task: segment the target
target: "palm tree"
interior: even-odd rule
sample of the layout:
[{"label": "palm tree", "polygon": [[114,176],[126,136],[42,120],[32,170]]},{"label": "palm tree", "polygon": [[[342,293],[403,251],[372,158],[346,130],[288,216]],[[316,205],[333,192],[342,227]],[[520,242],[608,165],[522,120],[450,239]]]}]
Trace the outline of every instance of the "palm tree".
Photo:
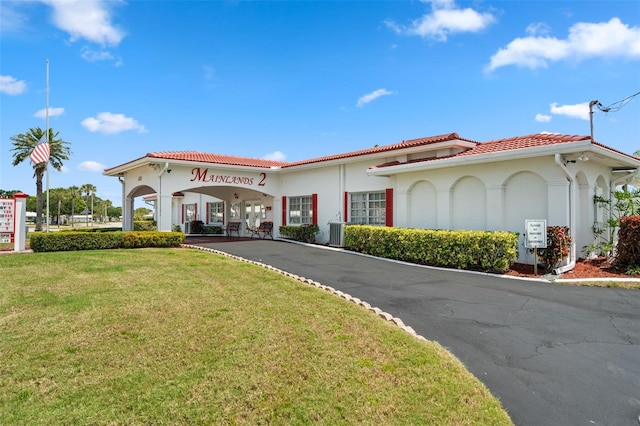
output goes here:
[{"label": "palm tree", "polygon": [[76,186],[72,186],[68,188],[68,189],[71,201],[71,220],[72,228],[75,227],[75,222],[74,218],[75,212],[75,203],[78,198],[81,198],[81,194],[80,189]]},{"label": "palm tree", "polygon": [[[13,166],[17,165],[28,158],[46,131],[38,127],[29,129],[26,134],[20,134],[10,137],[13,142],[14,148],[10,150],[13,151]],[[48,136],[50,150],[49,163],[56,171],[61,171],[63,164],[62,160],[68,160],[71,153],[68,142],[61,139],[56,139],[59,133],[50,128]],[[36,182],[36,231],[42,231],[42,211],[43,207],[42,186],[42,179],[48,163],[43,162],[33,165]]]},{"label": "palm tree", "polygon": [[635,151],[632,155],[636,157],[640,157],[640,150],[636,150],[638,151]]},{"label": "palm tree", "polygon": [[62,188],[51,188],[50,191],[50,202],[56,204],[57,204],[57,212],[56,219],[55,223],[57,224],[59,230],[61,223],[61,213],[62,203],[65,197],[65,190]]},{"label": "palm tree", "polygon": [[[97,189],[94,185],[88,183],[81,186],[80,189],[81,194],[85,194],[86,196],[85,200],[88,211],[89,202],[90,196],[92,201],[93,201],[93,195],[94,195]],[[91,204],[91,216],[93,222],[93,202]],[[89,216],[87,214],[87,227],[88,225],[88,218]]]}]

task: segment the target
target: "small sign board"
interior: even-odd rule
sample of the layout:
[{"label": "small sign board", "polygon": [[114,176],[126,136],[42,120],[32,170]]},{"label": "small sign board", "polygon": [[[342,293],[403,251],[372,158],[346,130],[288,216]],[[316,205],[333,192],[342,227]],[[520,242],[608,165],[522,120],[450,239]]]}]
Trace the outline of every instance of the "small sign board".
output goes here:
[{"label": "small sign board", "polygon": [[546,219],[530,219],[525,221],[525,248],[547,248],[547,224]]},{"label": "small sign board", "polygon": [[0,233],[3,234],[7,233],[12,234],[15,232],[15,199],[0,199]]},{"label": "small sign board", "polygon": [[10,243],[14,242],[12,233],[0,233],[0,243]]}]

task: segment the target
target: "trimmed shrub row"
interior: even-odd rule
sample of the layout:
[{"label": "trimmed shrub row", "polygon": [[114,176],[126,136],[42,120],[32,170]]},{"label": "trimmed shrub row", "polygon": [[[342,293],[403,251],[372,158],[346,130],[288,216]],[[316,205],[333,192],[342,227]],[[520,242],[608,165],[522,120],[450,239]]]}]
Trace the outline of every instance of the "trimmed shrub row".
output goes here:
[{"label": "trimmed shrub row", "polygon": [[134,231],[157,231],[157,228],[155,220],[138,220],[133,223],[134,227]]},{"label": "trimmed shrub row", "polygon": [[68,232],[85,232],[89,233],[94,232],[98,233],[107,232],[112,232],[121,231],[123,227],[120,226],[116,227],[98,227],[88,228],[82,227],[67,229],[62,229],[57,232],[59,232],[63,233]]},{"label": "trimmed shrub row", "polygon": [[82,250],[96,250],[122,248],[167,247],[178,247],[183,243],[185,236],[182,232],[156,232],[150,231],[146,232],[132,231],[117,231],[113,232],[38,232],[30,234],[30,248],[35,252],[71,251]]},{"label": "trimmed shrub row", "polygon": [[204,224],[204,222],[200,220],[194,220],[190,222],[190,234],[208,234],[219,235],[223,234],[223,228],[220,226],[208,225]]},{"label": "trimmed shrub row", "polygon": [[453,231],[413,229],[360,225],[346,225],[345,230],[345,248],[351,250],[375,256],[432,266],[502,273],[508,271],[518,258],[518,232]]},{"label": "trimmed shrub row", "polygon": [[319,232],[319,225],[301,225],[299,226],[280,226],[279,229],[280,235],[286,238],[309,243],[314,243],[316,233]]}]

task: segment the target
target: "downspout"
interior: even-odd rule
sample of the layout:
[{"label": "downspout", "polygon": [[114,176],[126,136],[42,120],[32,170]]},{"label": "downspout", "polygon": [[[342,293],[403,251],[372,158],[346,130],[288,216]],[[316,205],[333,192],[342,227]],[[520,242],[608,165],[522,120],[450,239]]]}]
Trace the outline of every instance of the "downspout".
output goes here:
[{"label": "downspout", "polygon": [[[568,225],[570,230],[575,232],[574,226],[575,222],[576,202],[576,198],[575,194],[576,188],[576,181],[563,163],[561,155],[557,153],[555,155],[555,162],[565,174],[570,183],[570,189],[569,193],[570,199],[569,206],[570,212]],[[570,252],[570,260],[568,264],[557,268],[553,270],[554,275],[559,275],[570,270],[574,269],[576,262],[576,248],[575,239],[573,239]]]}]

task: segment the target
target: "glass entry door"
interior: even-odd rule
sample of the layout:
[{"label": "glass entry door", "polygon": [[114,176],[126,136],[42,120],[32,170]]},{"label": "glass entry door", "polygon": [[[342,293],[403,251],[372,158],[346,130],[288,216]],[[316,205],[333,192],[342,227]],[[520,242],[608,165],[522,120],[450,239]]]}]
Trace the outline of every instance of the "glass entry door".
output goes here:
[{"label": "glass entry door", "polygon": [[264,208],[263,204],[259,201],[245,201],[245,222],[247,229],[255,229],[259,226],[261,221],[264,217]]}]

